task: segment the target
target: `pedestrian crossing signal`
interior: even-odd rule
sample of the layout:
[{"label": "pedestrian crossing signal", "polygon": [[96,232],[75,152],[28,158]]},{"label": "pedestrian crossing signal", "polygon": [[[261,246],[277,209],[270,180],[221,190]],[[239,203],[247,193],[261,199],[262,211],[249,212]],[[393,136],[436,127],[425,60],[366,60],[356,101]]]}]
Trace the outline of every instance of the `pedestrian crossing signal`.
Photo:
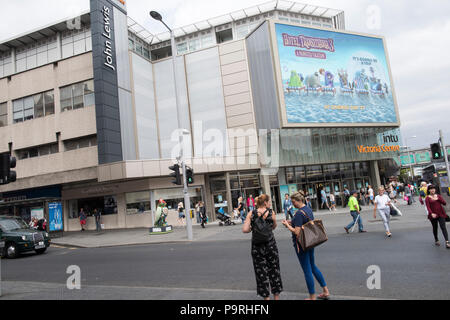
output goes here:
[{"label": "pedestrian crossing signal", "polygon": [[443,158],[442,151],[441,153],[441,148],[439,143],[435,143],[430,146],[431,147],[431,151],[433,160],[439,160]]},{"label": "pedestrian crossing signal", "polygon": [[192,168],[187,167],[186,170],[186,176],[188,186],[189,184],[193,184],[194,182],[194,172]]}]

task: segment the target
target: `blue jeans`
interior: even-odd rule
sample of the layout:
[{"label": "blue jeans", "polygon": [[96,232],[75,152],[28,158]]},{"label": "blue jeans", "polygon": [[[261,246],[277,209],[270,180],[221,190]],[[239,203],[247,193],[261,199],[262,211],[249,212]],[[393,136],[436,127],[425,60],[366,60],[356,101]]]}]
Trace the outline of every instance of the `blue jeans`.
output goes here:
[{"label": "blue jeans", "polygon": [[196,212],[196,219],[197,223],[201,223],[201,221],[200,212]]},{"label": "blue jeans", "polygon": [[243,223],[244,223],[246,218],[246,215],[244,210],[242,210],[240,211],[240,215],[242,222]]},{"label": "blue jeans", "polygon": [[359,214],[355,211],[351,211],[351,214],[353,218],[353,222],[349,224],[349,225],[345,228],[350,229],[353,227],[356,222],[358,222],[359,231],[363,231],[363,226],[362,219]]},{"label": "blue jeans", "polygon": [[286,220],[291,220],[293,217],[292,212],[289,210],[285,209],[285,212]]},{"label": "blue jeans", "polygon": [[314,277],[316,278],[322,288],[327,286],[324,278],[321,272],[315,264],[314,249],[311,249],[305,252],[300,249],[299,253],[294,245],[294,249],[295,249],[304,274],[308,289],[309,294],[315,294],[315,288]]}]

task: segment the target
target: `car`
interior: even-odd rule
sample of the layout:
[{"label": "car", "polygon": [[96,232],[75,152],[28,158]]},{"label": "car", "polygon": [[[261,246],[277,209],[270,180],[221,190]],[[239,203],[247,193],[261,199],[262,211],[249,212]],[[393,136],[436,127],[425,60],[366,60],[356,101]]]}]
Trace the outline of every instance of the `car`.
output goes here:
[{"label": "car", "polygon": [[10,258],[10,259],[18,257],[22,253],[34,251],[38,254],[43,254],[50,245],[51,241],[48,233],[44,231],[39,231],[29,227],[21,217],[0,216],[0,239],[5,242],[4,247],[0,252],[2,257]]}]

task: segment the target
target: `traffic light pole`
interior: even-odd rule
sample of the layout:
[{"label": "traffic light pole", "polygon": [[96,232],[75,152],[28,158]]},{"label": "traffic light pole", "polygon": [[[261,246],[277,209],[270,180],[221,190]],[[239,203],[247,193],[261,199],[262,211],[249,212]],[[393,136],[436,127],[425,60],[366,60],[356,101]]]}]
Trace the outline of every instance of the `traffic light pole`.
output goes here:
[{"label": "traffic light pole", "polygon": [[[440,141],[442,145],[442,148],[444,153],[443,155],[445,160],[447,173],[447,178],[450,183],[450,170],[448,158],[448,153],[447,151],[445,142],[444,142],[442,130],[439,130],[440,137]],[[448,190],[449,191],[450,193],[450,190]]]},{"label": "traffic light pole", "polygon": [[[190,212],[190,199],[188,191],[188,187],[186,169],[183,135],[181,133],[179,137],[180,149],[180,156],[182,164],[183,184],[184,201],[186,222],[187,234],[188,240],[192,241],[193,239],[192,220]],[[170,30],[171,38],[172,61],[173,67],[173,75],[174,79],[175,95],[177,113],[178,127],[180,131],[182,129],[180,105],[178,95],[177,83],[176,66],[176,49],[174,33],[167,25],[163,22],[166,27]]]}]

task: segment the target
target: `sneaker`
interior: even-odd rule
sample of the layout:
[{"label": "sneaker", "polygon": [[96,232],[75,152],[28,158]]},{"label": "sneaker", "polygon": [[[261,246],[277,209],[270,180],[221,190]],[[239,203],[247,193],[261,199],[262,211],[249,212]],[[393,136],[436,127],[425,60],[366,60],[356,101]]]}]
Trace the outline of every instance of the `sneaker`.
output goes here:
[{"label": "sneaker", "polygon": [[446,243],[446,248],[449,249],[450,249],[450,243],[448,240]]},{"label": "sneaker", "polygon": [[344,227],[345,230],[348,235],[349,233],[349,229],[346,227]]},{"label": "sneaker", "polygon": [[359,233],[367,233],[367,231],[365,230],[361,230],[363,231],[359,231]]}]

